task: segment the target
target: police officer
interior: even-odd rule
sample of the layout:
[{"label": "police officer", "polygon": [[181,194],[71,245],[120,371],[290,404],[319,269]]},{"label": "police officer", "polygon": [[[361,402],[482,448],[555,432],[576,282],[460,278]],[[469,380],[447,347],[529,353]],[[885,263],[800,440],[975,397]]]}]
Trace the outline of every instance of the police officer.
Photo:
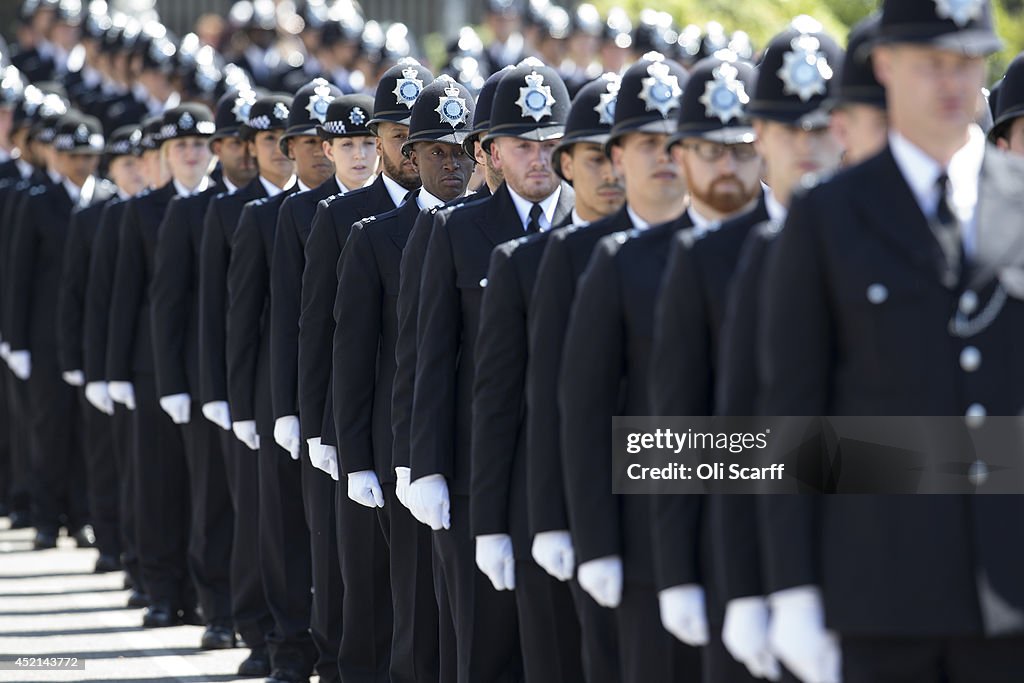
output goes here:
[{"label": "police officer", "polygon": [[[347,476],[349,498],[367,507],[378,508],[390,552],[390,570],[394,622],[389,679],[396,681],[439,681],[438,612],[432,583],[430,534],[395,496],[395,473],[392,461],[391,390],[395,371],[396,311],[402,248],[420,213],[464,195],[474,165],[463,145],[473,114],[473,101],[468,89],[444,75],[423,89],[411,111],[409,136],[402,149],[415,164],[424,186],[400,208],[355,224],[341,256],[335,312],[334,369],[334,405],[341,471]],[[374,581],[367,566],[366,582]]]},{"label": "police officer", "polygon": [[[408,58],[386,72],[376,90],[372,118],[363,122],[362,115],[355,117],[375,135],[383,170],[371,184],[325,201],[318,206],[305,249],[306,263],[302,278],[302,300],[299,324],[299,412],[302,435],[310,447],[310,457],[324,470],[338,472],[330,367],[335,323],[333,313],[338,287],[338,260],[353,223],[400,207],[408,194],[420,186],[418,172],[400,150],[407,137],[411,109],[424,86],[434,79],[430,71]],[[335,494],[336,531],[339,560],[344,587],[341,642],[338,664],[342,677],[351,670],[381,671],[387,661],[390,639],[380,639],[376,629],[364,627],[368,613],[390,632],[391,611],[390,590],[381,590],[379,582],[387,579],[388,560],[383,534],[375,513],[347,498],[347,484],[342,482]],[[367,585],[367,557],[378,568]]]},{"label": "police officer", "polygon": [[31,413],[31,453],[33,488],[33,521],[37,530],[34,546],[38,549],[55,548],[61,512],[67,512],[69,532],[80,546],[92,546],[92,530],[87,528],[86,490],[80,485],[85,468],[78,411],[73,390],[61,378],[57,334],[55,327],[64,251],[72,212],[76,205],[83,208],[108,199],[114,192],[113,186],[94,177],[104,145],[101,126],[96,120],[71,111],[55,124],[53,143],[53,170],[59,174],[59,182],[30,188],[20,208],[11,243],[9,280],[10,318],[4,334],[11,348],[8,362],[16,376],[28,382],[28,409]]},{"label": "police officer", "polygon": [[360,186],[375,173],[377,165],[376,142],[364,124],[372,117],[373,99],[364,95],[342,95],[329,103],[323,121],[317,128],[325,153],[334,162],[335,173],[317,187],[288,196],[281,205],[270,261],[270,342],[273,358],[270,369],[275,442],[302,462],[302,494],[310,536],[310,550],[312,565],[313,601],[310,630],[320,655],[316,668],[323,681],[338,680],[338,650],[340,646],[342,618],[342,585],[337,549],[335,515],[323,513],[334,508],[335,482],[330,476],[313,465],[307,443],[302,442],[297,391],[298,359],[298,324],[300,312],[302,275],[305,264],[305,245],[318,204],[327,198]]},{"label": "police officer", "polygon": [[[297,453],[287,453],[275,440],[271,392],[270,309],[272,302],[270,286],[270,262],[280,208],[288,195],[318,187],[332,176],[333,167],[324,152],[316,127],[325,120],[329,105],[342,92],[319,78],[300,89],[291,103],[285,131],[278,141],[279,147],[296,165],[296,184],[274,197],[252,202],[244,208],[232,241],[232,254],[228,272],[229,305],[227,315],[228,390],[234,420],[256,420],[260,448],[260,548],[269,604],[275,619],[272,678],[288,681],[308,678],[317,658],[314,644],[309,635],[310,619],[311,558],[307,524],[302,499],[301,470]],[[328,673],[333,673],[336,652],[320,654]]]},{"label": "police officer", "polygon": [[1004,76],[998,84],[998,98],[994,87],[992,96],[995,100],[995,107],[993,112],[994,124],[989,134],[989,140],[1001,149],[1018,154],[1024,154],[1024,136],[1021,132],[1024,128],[1024,124],[1018,123],[1024,115],[1024,57],[1018,55],[1009,65]]},{"label": "police officer", "polygon": [[[983,132],[973,124],[986,55],[1000,48],[987,1],[957,6],[921,1],[884,3],[874,57],[876,73],[886,90],[890,124],[888,146],[879,154],[797,198],[764,268],[764,315],[759,324],[761,412],[778,415],[967,415],[963,429],[984,435],[985,415],[1019,415],[1023,396],[1007,342],[1019,334],[1023,310],[1014,287],[1002,284],[999,271],[1020,260],[1020,249],[1002,226],[1017,205],[1024,170],[1016,159],[986,147]],[[976,681],[980,665],[987,680],[1014,680],[1022,676],[1019,618],[1024,601],[1016,576],[1022,571],[1017,524],[1021,503],[1018,496],[964,497],[950,495],[919,497],[882,496],[766,497],[759,502],[766,539],[764,563],[772,609],[771,643],[782,661],[804,681],[839,677],[850,682],[886,680]]]},{"label": "police officer", "polygon": [[[125,587],[133,589],[127,601],[128,607],[147,607],[149,602],[142,580],[137,549],[137,535],[135,515],[135,489],[133,455],[133,415],[125,405],[113,402],[109,394],[106,367],[110,306],[115,275],[121,218],[130,199],[146,191],[148,183],[141,160],[142,128],[130,128],[126,146],[138,174],[137,186],[119,185],[117,197],[106,204],[99,218],[91,252],[84,304],[83,343],[84,396],[93,407],[111,417],[111,449],[117,472],[119,527],[121,546],[120,562],[125,572]],[[121,145],[114,138],[110,145]],[[116,184],[119,179],[111,172]]]},{"label": "police officer", "polygon": [[[649,501],[641,496],[616,497],[611,493],[610,418],[617,414],[645,415],[649,413],[648,374],[654,305],[672,238],[694,220],[683,212],[685,197],[681,169],[666,149],[669,135],[676,131],[676,113],[688,77],[680,65],[650,52],[624,74],[616,107],[616,121],[609,144],[613,161],[624,170],[627,195],[626,208],[635,229],[601,240],[581,278],[566,331],[558,394],[564,456],[566,500],[582,586],[601,605],[616,609],[624,681],[659,681],[699,674],[699,651],[672,640],[660,624],[650,534]],[[650,210],[666,212],[661,220],[683,218],[651,229],[649,219],[660,222]],[[601,339],[601,344],[583,341]]]},{"label": "police officer", "polygon": [[875,13],[853,27],[850,32],[845,58],[839,76],[837,93],[828,103],[831,115],[830,124],[833,134],[843,149],[843,165],[853,165],[873,156],[884,147],[887,129],[887,120],[884,88],[877,82],[870,53],[870,44],[877,36],[880,15]]},{"label": "police officer", "polygon": [[[220,124],[214,138],[220,137],[222,147],[233,147],[235,135],[246,147],[248,156],[255,159],[256,176],[243,186],[217,195],[210,202],[205,214],[198,258],[199,278],[199,394],[205,418],[221,428],[222,448],[228,469],[227,475],[234,511],[231,569],[232,610],[235,628],[250,649],[250,655],[239,666],[239,675],[264,676],[271,672],[267,638],[273,625],[262,580],[262,570],[259,558],[259,509],[258,466],[248,448],[233,436],[227,389],[226,338],[227,280],[231,240],[243,208],[247,202],[279,192],[290,180],[290,163],[282,164],[280,170],[273,165],[275,146],[262,159],[254,152],[253,133],[248,126],[257,95],[250,89],[226,94],[219,103]],[[260,124],[283,126],[287,118],[287,109],[278,109],[275,102],[260,114]],[[278,134],[263,133],[275,143]]]},{"label": "police officer", "polygon": [[[441,579],[450,601],[456,637],[459,682],[516,675],[521,666],[514,598],[502,591],[514,588],[511,541],[501,528],[478,528],[470,521],[470,419],[476,337],[490,251],[497,244],[555,226],[571,212],[573,193],[551,170],[551,151],[563,132],[570,98],[555,70],[531,59],[506,72],[495,91],[489,130],[483,142],[507,180],[490,198],[454,211],[431,232],[423,268],[417,327],[418,346],[410,438],[411,482],[408,505],[416,517],[434,530],[435,554],[441,564]],[[492,585],[487,584],[473,566],[475,535],[477,564],[488,568]]]},{"label": "police officer", "polygon": [[186,619],[194,622],[195,596],[187,568],[190,527],[190,501],[187,462],[182,432],[161,406],[155,368],[149,290],[155,266],[155,252],[161,224],[171,198],[201,193],[209,184],[206,172],[211,156],[206,142],[215,130],[212,113],[203,105],[185,105],[166,111],[159,134],[162,156],[166,157],[171,179],[169,183],[131,201],[123,215],[110,315],[110,335],[107,352],[108,389],[112,398],[135,410],[136,521],[138,525],[138,547],[143,577],[151,602],[142,624],[146,627],[170,627]]},{"label": "police officer", "polygon": [[199,368],[202,351],[199,345],[199,276],[198,259],[205,213],[214,196],[250,181],[256,170],[244,144],[238,138],[238,122],[234,109],[248,100],[234,93],[220,100],[214,116],[215,129],[207,141],[222,170],[221,182],[211,182],[203,192],[172,198],[159,231],[151,286],[153,339],[157,386],[161,407],[176,424],[181,425],[185,450],[188,459],[191,502],[191,528],[189,542],[190,567],[207,627],[200,644],[203,649],[233,648],[236,634],[232,621],[232,571],[234,515],[228,483],[227,465],[218,428],[201,415]]},{"label": "police officer", "polygon": [[114,571],[121,568],[121,543],[117,468],[113,440],[114,433],[110,419],[88,403],[84,395],[85,376],[83,355],[85,303],[92,249],[101,219],[108,203],[122,196],[131,196],[142,190],[143,182],[133,150],[133,140],[137,141],[141,134],[137,127],[125,127],[114,132],[104,148],[103,161],[106,171],[116,187],[116,191],[105,198],[75,211],[72,216],[65,248],[58,306],[58,336],[62,377],[71,386],[84,388],[77,396],[82,423],[83,453],[86,459],[90,515],[100,554],[96,564],[96,572]]}]

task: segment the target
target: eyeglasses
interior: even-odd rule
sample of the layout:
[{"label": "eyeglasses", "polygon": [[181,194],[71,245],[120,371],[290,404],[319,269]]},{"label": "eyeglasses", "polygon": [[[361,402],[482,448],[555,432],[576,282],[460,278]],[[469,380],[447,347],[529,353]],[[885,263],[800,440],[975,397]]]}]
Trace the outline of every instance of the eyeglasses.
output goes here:
[{"label": "eyeglasses", "polygon": [[703,141],[682,145],[686,149],[691,149],[705,162],[716,162],[722,159],[727,153],[731,154],[734,160],[738,162],[750,162],[758,157],[757,149],[753,143],[724,144],[707,141]]}]

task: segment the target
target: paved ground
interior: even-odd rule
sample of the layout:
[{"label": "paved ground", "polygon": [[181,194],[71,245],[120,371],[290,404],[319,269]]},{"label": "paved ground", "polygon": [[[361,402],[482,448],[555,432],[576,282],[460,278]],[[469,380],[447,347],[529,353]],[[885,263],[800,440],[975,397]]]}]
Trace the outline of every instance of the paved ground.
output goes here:
[{"label": "paved ground", "polygon": [[[128,592],[122,589],[123,575],[119,573],[99,575],[91,573],[98,552],[76,548],[70,539],[61,538],[57,550],[31,551],[32,530],[9,530],[6,518],[0,520],[0,682],[43,681],[115,681],[121,683],[165,681],[190,683],[244,681],[251,682],[255,679],[238,679],[234,672],[248,651],[241,649],[207,652],[197,649],[202,629],[194,626],[144,630],[140,627],[142,611],[125,609]],[[11,670],[6,663],[20,656],[72,657],[84,663],[84,670]]]}]

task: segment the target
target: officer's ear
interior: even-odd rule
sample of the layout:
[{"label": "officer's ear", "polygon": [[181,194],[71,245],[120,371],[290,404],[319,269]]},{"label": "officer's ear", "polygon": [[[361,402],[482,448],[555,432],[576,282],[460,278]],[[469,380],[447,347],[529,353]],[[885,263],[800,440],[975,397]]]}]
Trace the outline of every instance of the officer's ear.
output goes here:
[{"label": "officer's ear", "polygon": [[502,170],[501,161],[501,138],[497,138],[492,140],[489,147],[489,152],[493,162],[493,167],[497,170]]},{"label": "officer's ear", "polygon": [[407,155],[411,163],[418,173],[419,172],[418,157],[415,145],[409,148],[409,150]]},{"label": "officer's ear", "polygon": [[565,180],[571,184],[573,180],[573,156],[575,149],[575,145],[570,145],[568,148],[564,149],[558,153],[558,163],[559,163],[562,176]]},{"label": "officer's ear", "polygon": [[891,77],[895,53],[897,48],[886,45],[881,45],[874,48],[871,54],[873,70],[876,78],[883,87],[888,87],[891,82]]},{"label": "officer's ear", "polygon": [[614,142],[609,146],[610,157],[614,171],[619,177],[626,178],[625,171],[622,159],[623,155],[623,148],[618,142]]}]

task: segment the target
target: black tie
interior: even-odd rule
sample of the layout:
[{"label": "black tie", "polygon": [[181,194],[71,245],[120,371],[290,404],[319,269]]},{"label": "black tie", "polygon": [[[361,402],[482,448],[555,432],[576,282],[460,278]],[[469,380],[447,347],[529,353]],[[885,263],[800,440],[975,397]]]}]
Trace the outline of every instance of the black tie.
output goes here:
[{"label": "black tie", "polygon": [[951,187],[948,176],[944,171],[939,177],[936,182],[939,198],[935,215],[935,232],[948,264],[951,271],[956,271],[958,277],[962,255],[961,232],[962,227],[950,204],[950,197]]},{"label": "black tie", "polygon": [[533,234],[541,232],[540,219],[543,212],[541,206],[534,202],[529,214],[529,219],[526,228],[527,233]]}]

